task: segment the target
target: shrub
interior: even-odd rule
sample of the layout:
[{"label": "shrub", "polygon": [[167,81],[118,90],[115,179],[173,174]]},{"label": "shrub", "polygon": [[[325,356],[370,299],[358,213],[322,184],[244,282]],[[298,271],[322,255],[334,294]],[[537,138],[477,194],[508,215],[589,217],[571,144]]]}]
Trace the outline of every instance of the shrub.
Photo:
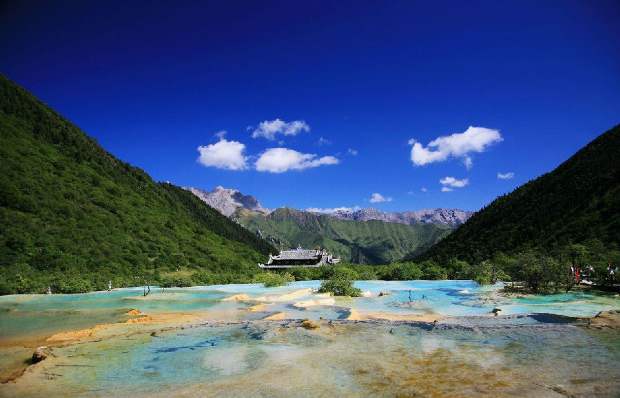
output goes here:
[{"label": "shrub", "polygon": [[402,263],[393,268],[390,275],[390,279],[395,280],[417,280],[423,278],[423,272],[417,264],[413,263]]},{"label": "shrub", "polygon": [[273,287],[285,285],[291,282],[295,281],[295,277],[288,273],[283,273],[281,274],[267,271],[256,275],[253,280],[253,283],[262,283],[266,287]]},{"label": "shrub", "polygon": [[448,274],[449,279],[456,279],[469,278],[471,279],[469,275],[471,267],[466,261],[463,261],[456,258],[452,258],[446,263],[446,267]]},{"label": "shrub", "polygon": [[94,290],[94,287],[90,280],[84,279],[80,277],[76,276],[68,276],[64,277],[59,277],[51,284],[51,288],[54,293],[85,293]]},{"label": "shrub", "polygon": [[433,280],[438,280],[447,279],[447,274],[446,270],[435,263],[431,261],[426,261],[421,264],[423,271],[423,275],[424,279]]},{"label": "shrub", "polygon": [[377,275],[375,271],[370,269],[365,269],[363,270],[358,272],[358,280],[375,280],[377,279]]},{"label": "shrub", "polygon": [[525,252],[518,256],[517,260],[520,266],[521,271],[520,275],[526,286],[534,293],[541,292],[546,292],[551,290],[556,291],[563,289],[569,290],[572,286],[574,280],[568,265],[564,265],[559,261],[554,258],[534,252]]},{"label": "shrub", "polygon": [[361,294],[361,290],[357,288],[353,287],[353,283],[351,277],[354,272],[346,268],[336,268],[334,271],[330,279],[323,281],[318,292],[325,293],[331,293],[335,296],[344,296],[359,297]]},{"label": "shrub", "polygon": [[209,285],[216,284],[218,279],[217,276],[212,273],[208,271],[199,271],[194,273],[191,277],[192,281],[197,285]]},{"label": "shrub", "polygon": [[290,270],[290,273],[297,281],[302,280],[308,280],[321,279],[321,269],[313,268],[306,268],[300,267],[298,268],[294,268]]},{"label": "shrub", "polygon": [[192,281],[193,280],[186,276],[164,276],[161,281],[161,287],[167,288],[174,287],[188,287],[193,285]]}]

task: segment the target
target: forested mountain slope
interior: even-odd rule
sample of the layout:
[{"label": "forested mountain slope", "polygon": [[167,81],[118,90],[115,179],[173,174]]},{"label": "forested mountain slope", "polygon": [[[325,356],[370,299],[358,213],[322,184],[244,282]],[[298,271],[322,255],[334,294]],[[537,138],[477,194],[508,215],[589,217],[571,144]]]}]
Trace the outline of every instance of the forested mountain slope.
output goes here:
[{"label": "forested mountain slope", "polygon": [[419,224],[409,225],[372,220],[366,221],[341,220],[331,216],[286,208],[279,208],[267,215],[255,212],[241,211],[234,215],[238,221],[249,229],[258,233],[278,247],[289,248],[300,246],[307,248],[325,247],[334,254],[341,257],[343,261],[362,264],[384,264],[399,260],[408,253],[424,250],[450,233],[450,227],[444,225],[428,224]]},{"label": "forested mountain slope", "polygon": [[500,197],[476,213],[448,237],[417,258],[443,261],[456,257],[472,263],[487,259],[499,252],[514,253],[528,249],[550,250],[566,246],[573,243],[582,243],[616,249],[620,242],[620,126],[616,126],[594,140],[554,170],[518,188],[511,193]]},{"label": "forested mountain slope", "polygon": [[50,285],[59,291],[79,291],[105,287],[110,279],[116,286],[141,284],[144,280],[157,281],[161,273],[183,269],[196,270],[220,275],[229,274],[237,277],[254,273],[258,262],[273,249],[269,244],[205,204],[189,192],[169,184],[157,184],[143,171],[117,159],[76,127],[5,77],[0,76],[0,293],[41,291]]}]

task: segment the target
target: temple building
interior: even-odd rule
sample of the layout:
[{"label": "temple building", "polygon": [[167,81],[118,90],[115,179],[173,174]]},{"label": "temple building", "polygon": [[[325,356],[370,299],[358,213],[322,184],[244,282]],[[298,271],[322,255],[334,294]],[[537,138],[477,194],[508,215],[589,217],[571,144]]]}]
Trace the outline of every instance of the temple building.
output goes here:
[{"label": "temple building", "polygon": [[271,269],[301,267],[318,267],[326,265],[333,265],[340,262],[340,258],[335,258],[324,249],[314,250],[303,249],[299,247],[299,248],[292,250],[287,250],[281,251],[278,255],[274,256],[270,254],[266,264],[258,264],[260,268]]}]

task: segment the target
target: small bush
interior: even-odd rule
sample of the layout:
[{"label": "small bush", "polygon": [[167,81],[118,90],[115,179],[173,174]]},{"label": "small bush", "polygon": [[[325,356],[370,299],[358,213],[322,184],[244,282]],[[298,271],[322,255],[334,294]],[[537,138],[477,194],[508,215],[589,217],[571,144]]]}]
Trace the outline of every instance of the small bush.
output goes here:
[{"label": "small bush", "polygon": [[358,280],[376,280],[377,278],[377,274],[373,270],[367,269],[359,272],[358,273]]},{"label": "small bush", "polygon": [[208,271],[199,271],[194,273],[191,277],[192,281],[197,285],[209,285],[216,284],[218,280],[217,275],[214,274]]},{"label": "small bush", "polygon": [[66,293],[70,294],[77,293],[85,293],[94,290],[94,287],[90,280],[80,278],[80,277],[73,276],[73,277],[60,278],[51,284],[51,288],[53,292],[58,293]]},{"label": "small bush", "polygon": [[395,280],[417,280],[423,278],[423,272],[417,264],[413,263],[401,263],[396,266],[391,272],[390,279]]},{"label": "small bush", "polygon": [[353,287],[353,283],[351,277],[353,273],[346,269],[335,269],[330,279],[323,281],[319,290],[320,293],[331,293],[335,296],[342,296],[359,297],[361,294],[361,290],[357,288]]},{"label": "small bush", "polygon": [[189,287],[193,285],[192,281],[189,277],[183,276],[169,276],[167,277],[163,277],[161,283],[161,287],[165,288],[176,287]]},{"label": "small bush", "polygon": [[291,282],[295,281],[295,277],[288,273],[282,273],[282,274],[271,272],[265,272],[256,275],[253,280],[253,283],[262,283],[266,287],[275,287],[285,285]]},{"label": "small bush", "polygon": [[447,279],[447,274],[446,270],[435,263],[430,261],[426,261],[420,265],[423,267],[423,278],[430,280],[442,280]]},{"label": "small bush", "polygon": [[296,281],[304,280],[310,280],[321,279],[321,269],[317,268],[305,268],[299,267],[301,268],[294,268],[290,270],[291,275],[293,275]]}]

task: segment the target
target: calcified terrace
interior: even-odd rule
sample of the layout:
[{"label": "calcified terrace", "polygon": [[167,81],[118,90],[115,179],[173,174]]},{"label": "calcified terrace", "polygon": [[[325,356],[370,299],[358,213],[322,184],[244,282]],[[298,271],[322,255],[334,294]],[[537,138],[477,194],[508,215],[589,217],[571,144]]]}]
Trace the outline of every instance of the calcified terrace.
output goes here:
[{"label": "calcified terrace", "polygon": [[[0,396],[266,396],[434,396],[438,397],[487,396],[616,396],[620,390],[620,337],[615,310],[620,309],[618,297],[576,293],[547,296],[503,297],[496,287],[481,288],[469,281],[356,282],[366,296],[356,299],[331,297],[312,292],[320,283],[311,280],[279,288],[264,288],[258,285],[233,285],[157,290],[143,298],[141,288],[77,295],[51,295],[8,296],[0,298],[0,351],[2,356]],[[47,345],[48,358],[32,366],[27,361],[35,347]],[[502,308],[501,316],[491,315],[493,308]],[[591,319],[598,311],[613,311]]]}]

